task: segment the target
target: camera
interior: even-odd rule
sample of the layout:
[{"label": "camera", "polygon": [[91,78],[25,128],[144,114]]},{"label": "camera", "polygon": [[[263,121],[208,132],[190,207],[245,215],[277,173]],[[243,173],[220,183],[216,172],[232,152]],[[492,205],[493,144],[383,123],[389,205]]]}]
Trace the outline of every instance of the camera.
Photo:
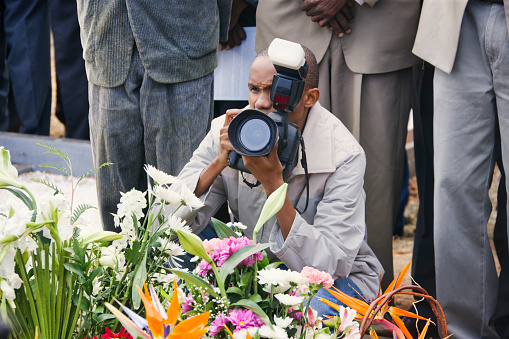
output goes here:
[{"label": "camera", "polygon": [[233,119],[228,128],[228,135],[234,151],[230,152],[228,159],[229,167],[245,172],[250,173],[243,163],[242,155],[251,156],[263,156],[271,152],[277,143],[278,147],[278,157],[283,167],[283,179],[286,181],[291,171],[297,163],[297,153],[301,137],[299,127],[289,121],[288,114],[294,110],[299,105],[305,85],[304,79],[307,75],[308,67],[305,58],[304,51],[300,45],[292,42],[280,39],[274,39],[268,50],[269,57],[277,72],[273,78],[271,94],[271,100],[276,111],[268,114],[252,109],[244,110]]}]

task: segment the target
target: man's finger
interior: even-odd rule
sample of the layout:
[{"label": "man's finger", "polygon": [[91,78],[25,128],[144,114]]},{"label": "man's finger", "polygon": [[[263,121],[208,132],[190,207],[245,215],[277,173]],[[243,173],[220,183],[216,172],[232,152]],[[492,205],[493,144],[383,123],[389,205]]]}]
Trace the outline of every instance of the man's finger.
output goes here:
[{"label": "man's finger", "polygon": [[354,18],[352,10],[347,6],[345,6],[341,11],[346,18],[350,23],[354,21]]},{"label": "man's finger", "polygon": [[340,11],[336,16],[336,20],[344,32],[344,33],[348,33],[347,34],[351,32],[350,27],[346,18]]},{"label": "man's finger", "polygon": [[300,7],[302,11],[307,11],[311,8],[313,7],[313,3],[312,5],[309,1],[305,0],[301,2]]},{"label": "man's finger", "polygon": [[334,19],[329,22],[330,27],[334,30],[334,31],[338,37],[342,38],[344,34],[343,30],[341,28],[338,23],[336,19]]}]

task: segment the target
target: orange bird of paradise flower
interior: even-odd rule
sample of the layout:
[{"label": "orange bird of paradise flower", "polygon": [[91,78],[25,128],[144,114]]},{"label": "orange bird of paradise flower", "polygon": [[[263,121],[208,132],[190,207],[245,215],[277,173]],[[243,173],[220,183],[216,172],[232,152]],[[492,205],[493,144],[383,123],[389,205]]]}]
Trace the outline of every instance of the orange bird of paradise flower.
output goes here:
[{"label": "orange bird of paradise flower", "polygon": [[[398,339],[413,339],[400,317],[410,317],[426,321],[430,320],[402,309],[391,306],[386,303],[375,316],[372,325],[373,325],[383,331],[395,332]],[[365,317],[370,305],[364,301],[347,295],[341,291],[333,287],[335,290],[327,289],[330,293],[345,305],[357,311],[356,320],[361,320]],[[396,278],[391,283],[385,291],[384,295],[395,289],[399,288],[410,266],[411,262],[409,262]],[[319,297],[319,300],[336,310],[340,311],[340,306],[328,300]],[[394,321],[396,325],[383,318],[387,312]],[[375,331],[371,327],[370,334],[372,338],[378,338]],[[426,331],[429,324],[429,321],[425,328]],[[380,297],[380,289],[377,297]],[[423,337],[421,332],[419,339]]]},{"label": "orange bird of paradise flower", "polygon": [[131,335],[140,337],[144,339],[199,339],[206,333],[207,329],[206,325],[210,316],[210,312],[206,312],[185,320],[177,324],[178,316],[180,312],[180,304],[178,299],[177,286],[176,281],[174,281],[174,292],[170,306],[166,312],[158,298],[153,286],[150,286],[150,292],[145,283],[144,286],[145,294],[138,285],[137,288],[143,302],[146,312],[146,319],[138,315],[134,312],[117,301],[128,317],[121,312],[111,304],[105,303],[106,307],[113,313]]}]

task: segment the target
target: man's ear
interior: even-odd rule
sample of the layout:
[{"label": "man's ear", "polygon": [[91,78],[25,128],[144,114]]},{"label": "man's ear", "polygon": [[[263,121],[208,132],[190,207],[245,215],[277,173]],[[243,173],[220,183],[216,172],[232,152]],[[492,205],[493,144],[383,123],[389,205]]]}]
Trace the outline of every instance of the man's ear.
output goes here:
[{"label": "man's ear", "polygon": [[320,94],[318,88],[313,88],[305,91],[304,98],[304,106],[307,108],[309,108],[315,105],[319,98]]}]

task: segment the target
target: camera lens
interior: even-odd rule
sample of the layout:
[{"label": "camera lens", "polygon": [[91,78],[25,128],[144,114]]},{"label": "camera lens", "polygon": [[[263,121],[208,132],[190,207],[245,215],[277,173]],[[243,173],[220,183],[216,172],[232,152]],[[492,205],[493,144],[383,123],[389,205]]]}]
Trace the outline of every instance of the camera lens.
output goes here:
[{"label": "camera lens", "polygon": [[256,119],[252,119],[246,121],[240,128],[240,133],[239,137],[240,141],[244,147],[248,150],[252,152],[257,152],[263,149],[268,144],[271,139],[271,133],[269,125],[263,120]]},{"label": "camera lens", "polygon": [[274,147],[276,143],[278,131],[277,126],[273,119],[262,112],[248,108],[233,118],[228,127],[228,133],[229,139],[235,152],[241,155],[252,156],[258,156],[267,155]]}]

